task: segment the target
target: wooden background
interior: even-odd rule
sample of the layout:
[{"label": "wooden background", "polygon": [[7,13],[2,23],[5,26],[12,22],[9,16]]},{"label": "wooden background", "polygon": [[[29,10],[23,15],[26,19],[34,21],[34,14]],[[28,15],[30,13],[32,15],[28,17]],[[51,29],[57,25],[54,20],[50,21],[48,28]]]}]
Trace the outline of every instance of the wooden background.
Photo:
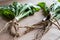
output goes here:
[{"label": "wooden background", "polygon": [[[31,25],[38,23],[38,22],[41,22],[41,21],[45,17],[42,15],[42,12],[40,11],[35,13],[33,16],[30,16],[20,21],[20,24],[21,26],[26,26],[26,25],[30,26]],[[24,4],[24,3],[33,3],[33,4],[37,4],[38,2],[46,2],[47,5],[48,5],[48,8],[53,3],[54,0],[6,0],[6,1],[0,1],[0,5],[8,5],[8,4],[11,4],[12,2],[16,1],[21,3]],[[38,33],[38,30],[34,30],[21,37],[17,38],[15,40],[33,40],[36,35]],[[58,35],[53,33],[57,33],[60,34],[60,32],[59,31],[57,31],[57,29],[56,30],[54,28],[55,32],[54,31],[53,32],[51,32],[52,30],[47,33],[46,36],[43,37],[42,40],[55,40],[56,38],[58,38]],[[10,34],[7,31],[0,33],[0,40],[13,40],[13,37],[12,36],[10,36]],[[7,22],[0,17],[0,29],[3,28],[5,24]],[[24,32],[26,29],[20,29],[20,31],[19,31],[21,34],[24,33]],[[54,35],[53,37],[52,35]],[[53,29],[53,28],[52,29]],[[41,32],[40,32],[41,33]],[[50,36],[51,35],[51,36]],[[49,36],[49,37],[48,37]],[[56,36],[56,37],[55,37]]]}]

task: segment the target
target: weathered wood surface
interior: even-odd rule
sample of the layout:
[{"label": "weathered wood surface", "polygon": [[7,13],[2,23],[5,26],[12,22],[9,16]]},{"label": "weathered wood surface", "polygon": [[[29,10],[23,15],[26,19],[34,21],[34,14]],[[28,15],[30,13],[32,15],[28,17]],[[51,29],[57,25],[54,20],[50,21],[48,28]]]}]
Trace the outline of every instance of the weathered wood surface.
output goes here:
[{"label": "weathered wood surface", "polygon": [[[36,24],[36,23],[41,22],[44,17],[43,17],[43,15],[41,14],[42,12],[41,11],[40,12],[38,12],[32,16],[31,16],[24,19],[19,22],[20,23],[20,26],[26,26],[26,25],[30,26],[30,25]],[[20,34],[23,35],[22,37],[15,38],[15,40],[33,40],[36,36],[37,33],[39,33],[38,39],[35,40],[39,40],[40,38],[39,38],[41,35],[43,31],[43,30],[36,29],[24,35],[23,34],[26,29],[25,28],[24,29],[23,28],[19,30]],[[16,1],[24,4],[24,3],[33,3],[33,4],[37,4],[37,3],[42,1],[46,2],[47,5],[48,5],[48,8],[53,3],[54,0],[14,0],[12,1],[10,0],[10,1],[6,1],[6,2],[0,2],[0,5],[7,5],[7,4],[11,4],[13,1]],[[53,36],[54,37],[57,38],[58,37],[57,33],[59,34],[60,37],[60,34],[59,33],[60,33],[59,31],[56,30],[56,29],[54,29],[54,26],[45,36],[43,36],[42,40],[55,40],[55,39],[52,39],[52,35],[55,35],[55,36]],[[7,31],[4,31],[4,32],[0,33],[0,40],[13,40],[13,37]],[[1,18],[0,18],[0,29],[2,29],[4,26],[5,25],[6,21]],[[53,29],[56,30],[57,33],[54,32],[53,30],[52,32],[54,32],[53,34],[51,33],[51,31]],[[38,31],[40,31],[38,32]],[[54,33],[55,33],[55,34]],[[57,36],[56,35],[57,35]],[[49,37],[48,37],[49,36]],[[55,36],[56,36],[56,37]]]}]

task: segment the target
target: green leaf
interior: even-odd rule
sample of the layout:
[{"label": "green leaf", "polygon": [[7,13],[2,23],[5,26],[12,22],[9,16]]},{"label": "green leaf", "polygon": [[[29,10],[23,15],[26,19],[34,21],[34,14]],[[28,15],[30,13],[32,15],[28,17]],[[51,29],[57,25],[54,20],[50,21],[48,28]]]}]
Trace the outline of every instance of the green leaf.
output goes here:
[{"label": "green leaf", "polygon": [[60,0],[57,1],[60,2]]},{"label": "green leaf", "polygon": [[3,17],[8,19],[9,20],[10,20],[14,19],[15,15],[13,11],[9,9],[11,8],[10,7],[6,5],[7,6],[0,6],[0,16],[4,16]]},{"label": "green leaf", "polygon": [[39,6],[44,9],[46,4],[43,2],[41,2],[37,4]]},{"label": "green leaf", "polygon": [[12,2],[14,3],[5,7],[3,6],[0,7],[0,13],[5,17],[11,20],[12,19],[16,18],[17,20],[18,21],[23,18],[34,14],[36,12],[40,10],[40,7],[36,5],[30,4],[25,4],[23,5],[17,2]]},{"label": "green leaf", "polygon": [[13,12],[8,9],[4,9],[2,13],[2,16],[10,20],[14,19],[15,16]]},{"label": "green leaf", "polygon": [[50,11],[48,7],[47,8],[46,4],[47,3],[41,2],[36,5],[40,6],[43,11],[43,15],[45,16],[49,16],[48,15]]},{"label": "green leaf", "polygon": [[52,15],[53,13],[52,17],[53,16],[53,14],[56,19],[60,19],[60,3],[58,1],[57,3],[53,3],[50,7],[52,13],[53,11]]},{"label": "green leaf", "polygon": [[59,19],[60,19],[60,14],[59,14],[54,18]]},{"label": "green leaf", "polygon": [[19,16],[15,17],[17,20],[21,20],[21,19],[30,15],[31,15],[31,10],[30,10],[26,12],[23,13],[25,14],[20,14]]},{"label": "green leaf", "polygon": [[35,5],[29,4],[24,4],[21,10],[20,11],[19,15],[15,17],[18,21],[19,20],[25,17],[32,15],[36,12],[40,10],[40,7]]},{"label": "green leaf", "polygon": [[37,12],[41,9],[40,8],[39,6],[34,6],[36,7],[32,6],[31,8],[33,12]]},{"label": "green leaf", "polygon": [[13,2],[12,6],[11,4],[10,6],[10,10],[11,8],[14,12],[16,16],[18,16],[20,11],[21,11],[21,10],[23,6],[23,5],[17,2]]}]

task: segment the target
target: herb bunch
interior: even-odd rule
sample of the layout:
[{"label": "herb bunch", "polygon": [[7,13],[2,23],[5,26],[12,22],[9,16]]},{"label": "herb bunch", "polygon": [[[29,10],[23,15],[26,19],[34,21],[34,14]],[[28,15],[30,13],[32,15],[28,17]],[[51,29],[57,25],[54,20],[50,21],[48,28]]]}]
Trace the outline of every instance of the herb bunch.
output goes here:
[{"label": "herb bunch", "polygon": [[[33,4],[21,4],[17,2],[13,2],[13,4],[7,6],[0,6],[0,15],[7,19],[10,20],[8,23],[6,23],[5,27],[3,29],[2,28],[0,32],[2,32],[7,27],[7,25],[9,25],[10,24],[10,26],[8,28],[11,34],[13,34],[14,36],[19,36],[17,35],[17,29],[16,28],[17,26],[14,25],[18,25],[18,23],[22,18],[27,17],[34,14],[35,12],[38,12],[40,10],[40,7],[36,5],[33,5]],[[14,29],[12,30],[12,29]],[[15,30],[13,31],[13,30]]]}]

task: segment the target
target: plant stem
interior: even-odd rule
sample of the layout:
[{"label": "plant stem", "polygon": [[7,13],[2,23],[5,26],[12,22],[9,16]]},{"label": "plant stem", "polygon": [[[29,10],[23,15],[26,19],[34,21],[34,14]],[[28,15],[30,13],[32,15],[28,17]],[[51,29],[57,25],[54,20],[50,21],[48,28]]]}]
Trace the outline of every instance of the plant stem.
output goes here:
[{"label": "plant stem", "polygon": [[58,25],[60,26],[60,25],[56,18],[54,18]]},{"label": "plant stem", "polygon": [[31,12],[31,10],[29,10],[29,11],[16,17],[15,17],[17,20],[18,21]]},{"label": "plant stem", "polygon": [[51,23],[58,27],[59,31],[60,30],[59,26],[50,20]]}]

